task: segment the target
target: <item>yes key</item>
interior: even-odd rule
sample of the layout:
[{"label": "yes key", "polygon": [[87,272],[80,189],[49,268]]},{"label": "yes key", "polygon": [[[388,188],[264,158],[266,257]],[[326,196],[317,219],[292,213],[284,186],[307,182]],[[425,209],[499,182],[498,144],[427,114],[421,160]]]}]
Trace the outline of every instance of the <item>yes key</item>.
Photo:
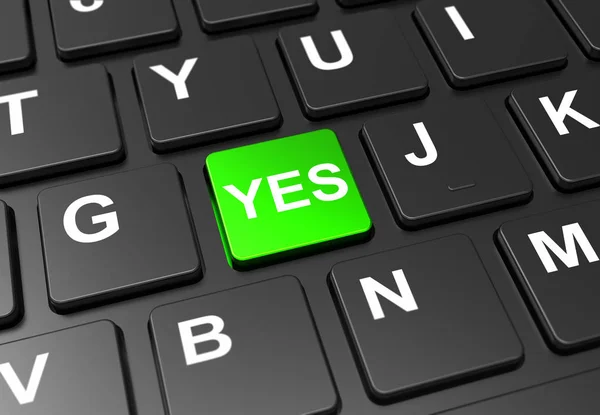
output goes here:
[{"label": "yes key", "polygon": [[329,248],[342,242],[354,241],[368,236],[372,227],[371,221],[335,134],[330,129],[313,132],[215,153],[207,157],[206,168],[213,193],[213,203],[229,262],[235,268],[251,268],[268,261],[281,260],[293,254],[312,252],[325,246]]}]

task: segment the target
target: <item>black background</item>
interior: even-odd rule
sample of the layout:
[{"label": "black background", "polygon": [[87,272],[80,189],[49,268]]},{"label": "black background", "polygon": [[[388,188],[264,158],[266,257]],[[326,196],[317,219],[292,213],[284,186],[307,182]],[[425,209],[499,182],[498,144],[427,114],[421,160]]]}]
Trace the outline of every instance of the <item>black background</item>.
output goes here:
[{"label": "black background", "polygon": [[[486,100],[533,183],[535,197],[529,205],[416,232],[403,231],[396,224],[360,142],[358,135],[363,123],[381,114],[399,113],[411,103],[320,122],[309,122],[303,116],[281,58],[275,45],[279,24],[214,36],[204,34],[191,0],[174,0],[183,35],[179,43],[186,47],[198,47],[207,42],[241,34],[252,34],[257,44],[284,118],[283,126],[274,132],[233,140],[163,156],[152,153],[137,99],[132,73],[134,54],[120,54],[69,64],[62,63],[56,56],[47,1],[30,0],[38,62],[35,68],[26,73],[43,76],[96,62],[104,63],[113,78],[128,156],[122,164],[0,190],[0,197],[15,210],[24,292],[25,316],[20,326],[0,332],[1,343],[101,319],[110,319],[122,328],[132,377],[133,390],[138,414],[155,415],[164,413],[147,325],[151,310],[160,305],[291,273],[300,279],[306,291],[340,395],[343,415],[428,414],[524,388],[600,366],[600,349],[565,357],[556,355],[548,349],[495,246],[493,234],[504,221],[600,198],[600,189],[569,195],[561,194],[553,188],[506,109],[505,100],[513,88],[567,76],[581,77],[600,73],[599,64],[588,61],[564,28],[560,29],[568,48],[569,64],[565,70],[465,92],[455,91],[448,86],[411,17],[416,1],[396,1],[344,11],[334,0],[321,0],[319,14],[300,21],[335,19],[377,8],[387,9],[395,17],[429,80],[431,91],[427,101],[477,96]],[[336,262],[457,233],[465,233],[472,239],[525,348],[525,363],[518,371],[404,402],[381,407],[371,402],[364,390],[327,285],[327,274]],[[163,162],[174,163],[183,176],[205,266],[204,279],[198,284],[66,316],[54,315],[48,305],[36,205],[37,193],[48,187]],[[202,171],[206,156],[212,152],[314,130],[328,127],[336,132],[374,223],[376,235],[368,243],[247,272],[235,272],[227,264],[209,198],[209,193]],[[168,49],[177,46],[172,43],[140,51]],[[25,73],[0,76],[2,80],[17,78]],[[473,293],[465,292],[467,300]]]}]

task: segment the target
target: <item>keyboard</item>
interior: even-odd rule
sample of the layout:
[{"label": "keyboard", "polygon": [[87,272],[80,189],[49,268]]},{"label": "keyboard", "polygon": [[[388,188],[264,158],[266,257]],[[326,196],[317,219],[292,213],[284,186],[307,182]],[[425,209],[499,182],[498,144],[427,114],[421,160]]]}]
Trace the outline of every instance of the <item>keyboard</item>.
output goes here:
[{"label": "keyboard", "polygon": [[600,377],[600,225],[596,209],[600,209],[600,115],[598,111],[600,43],[599,5],[587,0],[3,0],[0,5],[0,415],[122,415],[255,414],[259,415],[600,414],[596,392]]}]

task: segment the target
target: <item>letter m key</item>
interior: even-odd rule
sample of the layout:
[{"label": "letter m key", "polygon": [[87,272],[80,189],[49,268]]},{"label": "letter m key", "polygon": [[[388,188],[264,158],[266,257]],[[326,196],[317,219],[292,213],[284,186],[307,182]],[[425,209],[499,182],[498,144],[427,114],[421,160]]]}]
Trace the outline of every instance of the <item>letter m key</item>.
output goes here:
[{"label": "letter m key", "polygon": [[562,227],[565,249],[563,249],[543,231],[530,234],[528,236],[548,274],[559,271],[550,253],[550,251],[569,268],[580,266],[577,248],[577,244],[590,264],[599,261],[598,256],[584,232],[579,223],[573,223]]}]

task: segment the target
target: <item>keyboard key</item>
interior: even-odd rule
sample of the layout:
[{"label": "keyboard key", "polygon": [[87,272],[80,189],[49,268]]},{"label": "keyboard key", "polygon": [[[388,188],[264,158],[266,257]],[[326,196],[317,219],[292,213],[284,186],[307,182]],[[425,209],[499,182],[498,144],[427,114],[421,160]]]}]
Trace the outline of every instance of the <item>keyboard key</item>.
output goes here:
[{"label": "keyboard key", "polygon": [[125,157],[109,79],[103,67],[96,65],[67,71],[51,77],[28,77],[0,83],[0,187],[21,181],[39,178],[46,178],[52,175],[80,169],[85,169],[118,161]]},{"label": "keyboard key", "polygon": [[373,107],[421,98],[428,94],[428,83],[403,36],[396,21],[388,14],[382,11],[377,11],[358,15],[349,15],[339,21],[314,22],[283,29],[280,33],[278,42],[296,89],[306,116],[312,119],[323,118]]},{"label": "keyboard key", "polygon": [[421,106],[369,122],[363,127],[362,135],[366,148],[400,225],[409,230],[530,201],[532,194],[532,185],[485,104],[478,100],[463,100]]},{"label": "keyboard key", "polygon": [[597,397],[597,386],[600,381],[600,371],[597,370],[540,385],[496,398],[444,413],[446,415],[505,415],[511,413],[516,414],[539,415],[558,415],[572,413],[580,415],[594,415],[600,413],[600,402]]},{"label": "keyboard key", "polygon": [[27,0],[0,1],[0,38],[3,42],[0,46],[0,72],[17,70],[26,68],[32,65],[35,60],[35,54],[30,34],[28,5]]},{"label": "keyboard key", "polygon": [[294,277],[283,277],[272,280],[160,307],[151,312],[150,326],[159,373],[161,378],[166,412],[172,415],[213,414],[258,414],[265,415],[296,414],[337,414],[338,399],[301,285]]},{"label": "keyboard key", "polygon": [[3,413],[14,415],[81,414],[92,415],[104,415],[108,414],[123,415],[133,414],[133,403],[129,399],[120,341],[120,330],[111,322],[101,321],[11,343],[0,346],[0,397]]},{"label": "keyboard key", "polygon": [[19,322],[23,314],[22,296],[20,290],[19,271],[18,258],[16,250],[16,238],[13,212],[4,202],[0,201],[0,328],[10,327]]},{"label": "keyboard key", "polygon": [[595,60],[600,60],[600,28],[596,25],[596,21],[595,17],[600,13],[600,5],[586,0],[550,0],[550,2],[566,25],[588,57]]},{"label": "keyboard key", "polygon": [[600,150],[600,115],[597,110],[598,96],[600,92],[600,86],[594,78],[582,79],[565,78],[560,80],[520,88],[512,92],[508,101],[509,107],[547,173],[553,184],[561,191],[573,191],[600,184],[600,167],[596,155]]},{"label": "keyboard key", "polygon": [[217,32],[241,28],[244,27],[272,22],[279,20],[294,18],[315,14],[318,10],[318,5],[317,0],[255,0],[251,1],[243,0],[195,0],[201,19],[202,26],[208,32]]},{"label": "keyboard key", "polygon": [[131,48],[137,48],[153,44],[178,39],[180,31],[171,0],[138,0],[116,1],[92,0],[49,0],[57,51],[60,58],[64,60],[73,60],[105,53],[109,53]]},{"label": "keyboard key", "polygon": [[[288,258],[294,254],[299,255],[332,248],[346,242],[354,242],[368,237],[373,226],[335,133],[328,129],[313,132],[210,154],[206,161],[206,169],[212,190],[216,216],[221,228],[223,241],[230,265],[241,270]],[[232,168],[232,166],[247,166],[247,168]]]},{"label": "keyboard key", "polygon": [[567,54],[562,31],[548,7],[541,1],[504,0],[500,1],[456,0],[446,3],[435,0],[425,0],[418,3],[415,14],[417,22],[450,84],[456,88],[465,88],[478,86],[489,83],[561,68],[567,65]]},{"label": "keyboard key", "polygon": [[365,5],[384,1],[386,0],[338,0],[338,2],[341,6],[346,7],[351,7]]},{"label": "keyboard key", "polygon": [[280,112],[254,43],[248,36],[218,42],[191,49],[156,53],[135,60],[135,76],[154,151],[165,151],[201,143],[278,128],[282,120]]},{"label": "keyboard key", "polygon": [[409,398],[513,369],[523,361],[522,346],[506,314],[470,240],[464,236],[453,236],[336,264],[330,275],[330,281],[339,310],[355,351],[369,397],[380,403]]},{"label": "keyboard key", "polygon": [[599,315],[600,307],[596,294],[600,287],[598,276],[600,265],[597,252],[600,252],[600,224],[597,213],[600,206],[600,202],[596,201],[503,224],[498,233],[498,242],[509,266],[536,317],[544,336],[553,350],[560,353],[569,353],[600,345],[600,320],[589,317]]},{"label": "keyboard key", "polygon": [[165,164],[48,189],[39,194],[38,203],[50,303],[56,312],[65,313],[157,290],[195,282],[201,277],[200,261],[182,184],[177,171],[172,165]]}]

